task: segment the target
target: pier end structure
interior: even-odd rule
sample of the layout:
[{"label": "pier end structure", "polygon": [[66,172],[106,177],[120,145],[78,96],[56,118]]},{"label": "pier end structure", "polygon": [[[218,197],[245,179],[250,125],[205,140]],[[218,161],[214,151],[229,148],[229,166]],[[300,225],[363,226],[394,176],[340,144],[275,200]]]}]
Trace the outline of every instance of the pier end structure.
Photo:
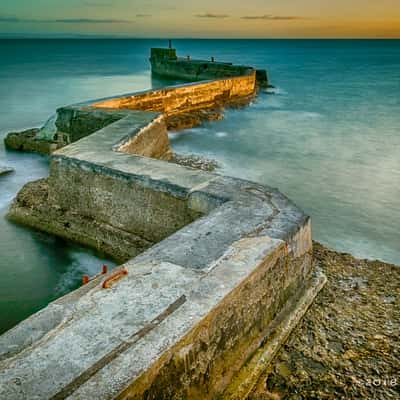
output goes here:
[{"label": "pier end structure", "polygon": [[237,65],[227,62],[216,61],[215,57],[211,57],[210,60],[193,59],[189,56],[185,57],[178,57],[175,48],[152,48],[151,51],[150,61],[153,74],[172,79],[179,79],[189,81],[196,81],[214,79],[221,77],[225,77],[242,76],[252,71],[256,71],[256,81],[258,86],[265,89],[269,84],[266,69],[254,69],[253,67],[242,65]]}]

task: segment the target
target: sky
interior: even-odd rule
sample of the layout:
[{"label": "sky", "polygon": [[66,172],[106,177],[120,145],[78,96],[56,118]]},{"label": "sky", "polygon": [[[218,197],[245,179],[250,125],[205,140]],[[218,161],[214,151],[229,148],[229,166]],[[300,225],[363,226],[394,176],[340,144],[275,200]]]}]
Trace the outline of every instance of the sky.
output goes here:
[{"label": "sky", "polygon": [[93,36],[171,38],[185,37],[222,38],[400,38],[400,0],[201,0],[196,1],[166,0],[0,0],[0,36],[43,36],[47,37],[72,36]]}]

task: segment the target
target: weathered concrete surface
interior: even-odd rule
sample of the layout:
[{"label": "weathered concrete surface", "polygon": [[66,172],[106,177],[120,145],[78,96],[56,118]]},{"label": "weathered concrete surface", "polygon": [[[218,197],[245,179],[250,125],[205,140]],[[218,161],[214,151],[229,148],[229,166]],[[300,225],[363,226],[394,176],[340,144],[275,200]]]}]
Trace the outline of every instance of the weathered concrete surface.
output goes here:
[{"label": "weathered concrete surface", "polygon": [[127,111],[122,110],[118,112],[114,109],[108,109],[96,110],[92,107],[83,105],[77,105],[75,106],[62,107],[57,110],[57,118],[55,122],[58,132],[60,132],[64,135],[66,144],[74,142],[99,130],[119,120],[128,115]]},{"label": "weathered concrete surface", "polygon": [[240,370],[223,394],[223,400],[239,400],[248,399],[249,395],[253,392],[259,382],[260,378],[265,372],[281,347],[287,340],[292,331],[301,320],[313,302],[315,298],[327,281],[326,277],[320,270],[316,270],[312,279],[300,296],[292,296],[270,326],[261,346],[256,350],[252,356]]},{"label": "weathered concrete surface", "polygon": [[[289,276],[307,273],[307,259],[301,261],[302,268],[295,268],[295,263],[288,267],[284,243],[264,237],[241,240],[230,249],[211,270],[201,272],[171,263],[154,261],[150,250],[142,255],[139,260],[126,264],[130,274],[110,290],[103,290],[98,284],[76,300],[69,296],[54,303],[46,318],[41,317],[52,329],[45,334],[46,327],[41,327],[40,339],[25,350],[2,362],[0,374],[0,396],[7,399],[78,398],[82,399],[133,398],[180,398],[199,399],[212,398],[222,391],[233,374],[256,348],[268,323],[290,293]],[[2,350],[16,345],[15,337],[26,344],[27,339],[21,339],[21,329],[14,329],[2,338]],[[32,329],[30,324],[23,328]],[[226,379],[221,379],[222,372]],[[284,278],[282,268],[286,273]]]},{"label": "weathered concrete surface", "polygon": [[[167,399],[173,398],[210,399],[221,395],[232,377],[263,340],[267,327],[290,298],[300,293],[309,278],[311,267],[311,232],[308,218],[277,190],[253,183],[194,170],[156,160],[109,150],[118,148],[131,130],[139,130],[131,123],[151,123],[160,116],[136,113],[126,125],[123,119],[61,150],[53,156],[48,192],[49,206],[55,209],[68,209],[71,214],[80,214],[119,229],[140,231],[140,236],[156,241],[166,238],[124,265],[130,273],[110,290],[101,289],[99,282],[86,290],[68,295],[10,331],[0,339],[3,361],[0,367],[1,395],[6,398],[131,398]],[[16,201],[17,206],[29,215],[40,212],[37,207],[25,207],[24,202]],[[52,224],[44,213],[36,219]],[[133,212],[129,218],[130,204]]]},{"label": "weathered concrete surface", "polygon": [[59,109],[55,126],[74,142],[52,154],[49,179],[29,184],[19,193],[10,210],[10,217],[33,227],[90,245],[129,260],[123,266],[128,272],[109,289],[103,289],[100,278],[58,300],[0,337],[0,398],[11,399],[195,399],[219,399],[235,375],[260,346],[277,317],[293,299],[301,299],[309,286],[312,272],[311,220],[278,190],[252,182],[218,175],[166,162],[170,155],[165,118],[181,110],[207,108],[221,100],[244,98],[255,91],[255,71],[248,75],[120,97]]},{"label": "weathered concrete surface", "polygon": [[154,244],[154,242],[148,241],[134,233],[123,229],[118,228],[89,216],[76,213],[73,209],[66,209],[54,204],[49,201],[49,190],[48,179],[43,179],[26,184],[18,194],[10,210],[9,215],[10,219],[16,222],[63,238],[73,242],[93,248],[110,256],[118,261],[123,262],[139,254]]}]

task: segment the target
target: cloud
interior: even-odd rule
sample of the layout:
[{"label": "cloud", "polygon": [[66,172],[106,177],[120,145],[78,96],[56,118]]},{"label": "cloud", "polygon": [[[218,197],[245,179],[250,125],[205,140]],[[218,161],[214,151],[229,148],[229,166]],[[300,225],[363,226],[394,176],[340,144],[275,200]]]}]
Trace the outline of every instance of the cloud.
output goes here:
[{"label": "cloud", "polygon": [[145,18],[152,17],[152,14],[136,14],[136,17],[139,18]]},{"label": "cloud", "polygon": [[55,19],[46,19],[42,20],[38,19],[28,19],[13,17],[4,17],[0,16],[0,23],[46,23],[69,24],[114,24],[133,23],[129,20],[117,19],[103,19],[81,18],[77,18]]},{"label": "cloud", "polygon": [[83,23],[88,24],[93,24],[104,23],[108,24],[121,23],[129,23],[133,22],[129,20],[115,19],[101,19],[79,18],[72,18],[70,19],[64,19],[46,20],[42,22],[46,22],[63,23],[79,24]]},{"label": "cloud", "polygon": [[195,15],[195,17],[200,18],[207,18],[214,19],[212,18],[219,19],[225,18],[229,17],[229,15],[223,14],[205,13],[203,14],[199,14]]},{"label": "cloud", "polygon": [[297,16],[293,16],[265,15],[255,15],[253,16],[242,16],[241,19],[254,20],[270,20],[274,21],[287,20],[297,20],[306,19],[305,17]]}]

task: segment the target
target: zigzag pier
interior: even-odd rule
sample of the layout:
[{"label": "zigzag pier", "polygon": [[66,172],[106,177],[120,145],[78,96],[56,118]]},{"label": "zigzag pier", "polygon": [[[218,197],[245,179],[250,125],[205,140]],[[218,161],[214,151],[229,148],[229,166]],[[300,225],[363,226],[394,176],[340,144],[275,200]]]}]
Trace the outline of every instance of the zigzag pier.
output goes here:
[{"label": "zigzag pier", "polygon": [[49,178],[26,184],[13,202],[8,216],[15,221],[103,251],[123,261],[117,269],[98,276],[77,290],[53,302],[0,337],[0,399],[244,399],[263,373],[254,360],[262,355],[265,367],[293,329],[325,282],[325,277],[313,268],[310,218],[277,189],[256,183],[199,170],[168,162],[172,153],[168,137],[168,127],[182,120],[194,124],[226,106],[247,103],[267,81],[266,73],[252,68],[223,63],[179,59],[173,49],[152,49],[151,62],[154,72],[195,81],[187,84],[104,99],[58,109],[54,122],[55,128],[36,132],[31,140],[49,144],[52,155]]}]

